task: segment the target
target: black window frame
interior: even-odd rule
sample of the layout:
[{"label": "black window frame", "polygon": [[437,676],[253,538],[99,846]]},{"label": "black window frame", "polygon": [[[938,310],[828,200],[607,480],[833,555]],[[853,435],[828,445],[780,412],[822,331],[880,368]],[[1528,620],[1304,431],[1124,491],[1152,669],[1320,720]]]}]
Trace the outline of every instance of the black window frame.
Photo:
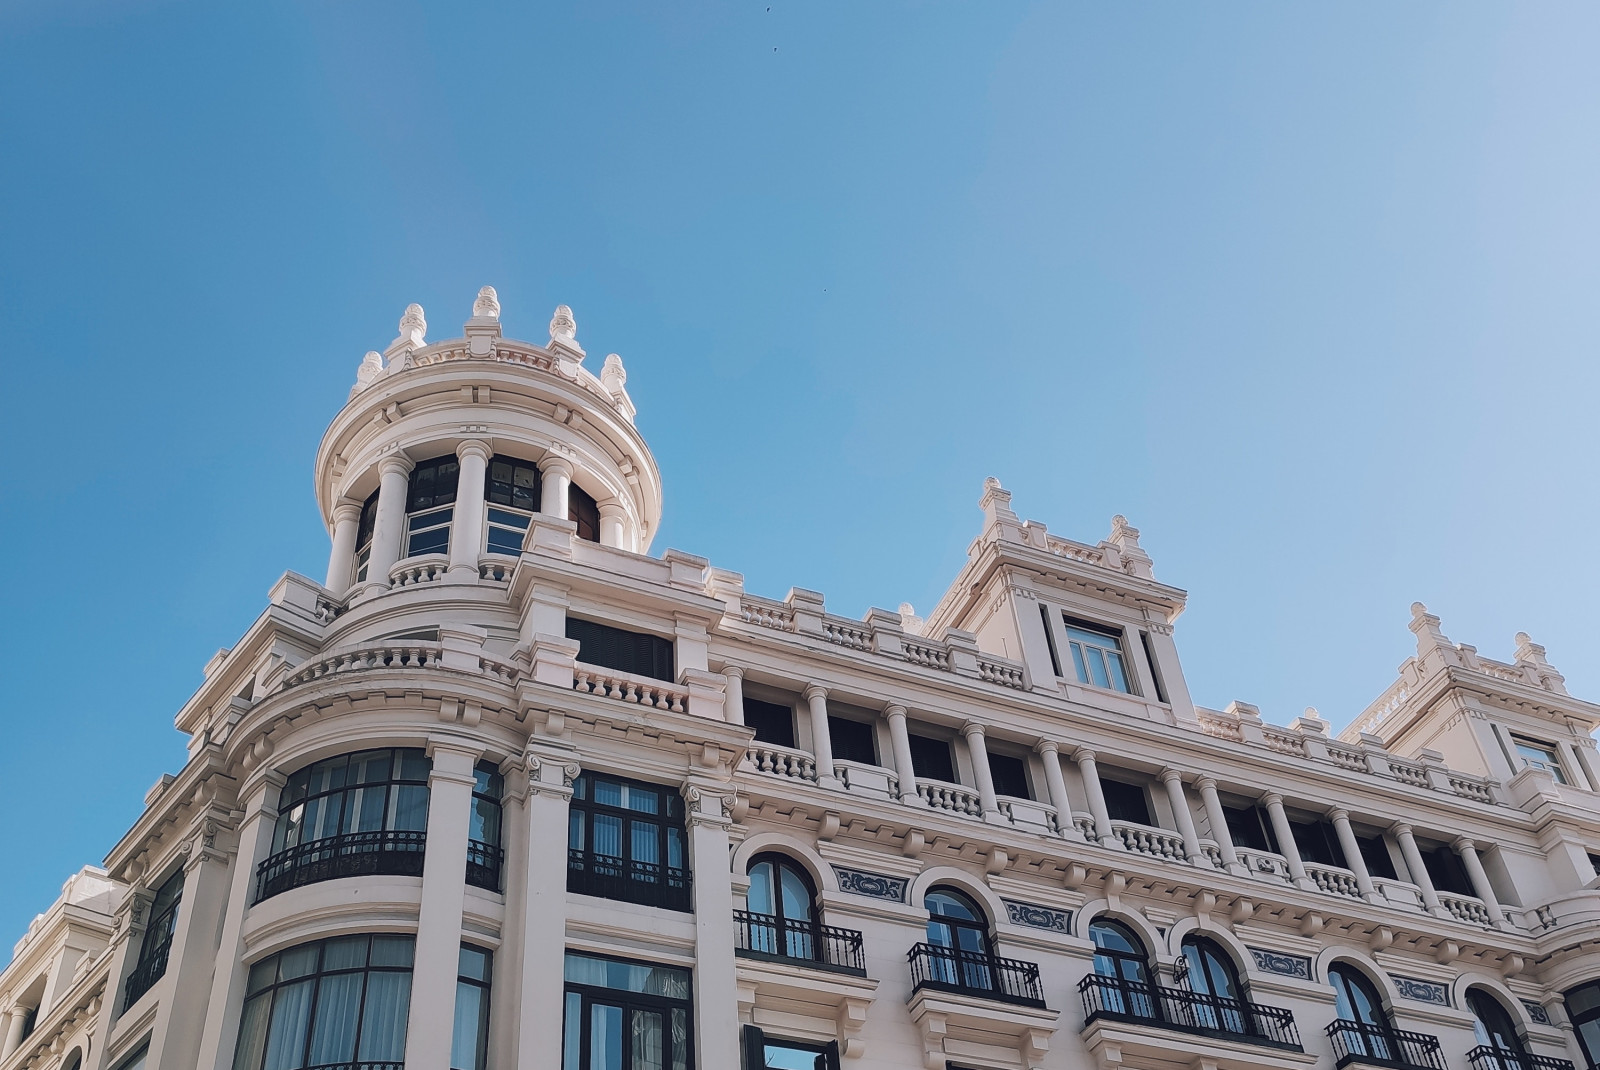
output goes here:
[{"label": "black window frame", "polygon": [[[487,1070],[492,1000],[492,984],[494,956],[493,950],[464,942],[459,950],[456,999],[458,1009],[464,987],[479,991],[479,1010],[473,1067],[460,1067],[456,1065],[455,1052],[457,1038],[454,1034],[454,1026],[459,1023],[459,1013],[452,1016],[451,1070]],[[482,956],[483,968],[480,975],[468,971],[469,956]]]},{"label": "black window frame", "polygon": [[1381,833],[1370,836],[1364,836],[1357,834],[1356,838],[1359,851],[1371,878],[1398,880],[1397,870],[1386,839]]},{"label": "black window frame", "polygon": [[495,763],[481,760],[475,767],[467,853],[466,884],[497,893],[501,892],[504,855],[504,830],[503,811],[504,779]]},{"label": "black window frame", "polygon": [[953,747],[950,740],[908,731],[908,748],[911,754],[914,778],[959,784],[958,774],[955,762]]},{"label": "black window frame", "polygon": [[1236,847],[1277,854],[1281,853],[1269,816],[1261,806],[1253,805],[1240,807],[1223,805],[1223,810],[1230,840]]},{"label": "black window frame", "polygon": [[[1033,800],[1027,760],[1019,756],[1001,753],[990,750],[987,755],[990,777],[996,796]],[[1010,788],[1020,788],[1020,790],[1006,790]]]},{"label": "black window frame", "polygon": [[827,720],[830,737],[830,748],[833,759],[875,766],[880,766],[877,748],[876,732],[873,724],[829,713]]},{"label": "black window frame", "polygon": [[[663,1012],[663,1038],[670,1042],[672,1011],[682,1010],[685,1022],[685,1052],[680,1064],[674,1059],[675,1052],[663,1044],[661,1065],[669,1070],[676,1064],[691,1069],[695,1067],[695,1024],[693,1002],[693,974],[691,968],[568,949],[563,956],[563,1023],[561,1064],[562,1070],[603,1070],[591,1064],[589,1039],[593,1004],[618,1005],[623,1009],[623,1037],[629,1035],[629,1016],[634,1010]],[[574,957],[655,969],[670,970],[684,975],[686,993],[683,999],[567,980],[567,960]],[[573,995],[578,996],[580,1030],[578,1066],[570,1069],[566,1059],[569,1041],[567,1029]],[[621,1070],[631,1070],[632,1053],[625,1044],[621,1050]]]},{"label": "black window frame", "polygon": [[1450,894],[1476,898],[1477,894],[1464,865],[1457,854],[1447,844],[1419,842],[1418,846],[1428,878],[1436,890]]},{"label": "black window frame", "polygon": [[[569,805],[568,870],[568,892],[692,913],[685,800],[670,787],[586,770],[577,778]],[[596,801],[594,787],[598,783],[612,784],[631,791],[655,793],[661,803],[657,813]],[[619,821],[618,841],[624,855],[596,855],[594,831],[596,818],[612,818]],[[657,826],[656,844],[658,863],[633,858],[636,825],[642,821]],[[675,832],[679,866],[672,865]]]},{"label": "black window frame", "polygon": [[[406,529],[402,546],[402,559],[448,553],[456,503],[459,490],[460,463],[454,454],[434,458],[416,465],[408,476],[406,511]],[[415,545],[419,539],[425,540],[420,546]]]},{"label": "black window frame", "polygon": [[123,1012],[133,1005],[165,974],[181,906],[185,875],[184,869],[180,865],[158,888],[151,903],[149,920],[141,939],[139,954],[135,967],[126,980]]},{"label": "black window frame", "polygon": [[766,1061],[766,1049],[769,1042],[781,1045],[793,1051],[817,1054],[816,1070],[840,1070],[840,1055],[837,1041],[820,1042],[798,1041],[780,1037],[768,1037],[762,1028],[747,1024],[742,1027],[742,1046],[741,1057],[744,1070],[764,1070],[768,1065]]},{"label": "black window frame", "polygon": [[[1600,978],[1567,989],[1563,994],[1564,1007],[1587,1063],[1591,1066],[1600,1066],[1600,1025],[1596,1030],[1593,1048],[1586,1038],[1583,1027],[1592,1022],[1600,1022]],[[1574,997],[1585,997],[1590,1005],[1582,1010],[1574,1010]]]},{"label": "black window frame", "polygon": [[581,643],[577,660],[583,663],[634,675],[670,682],[676,681],[673,641],[654,634],[623,629],[616,626],[569,615],[565,624],[565,637]]},{"label": "black window frame", "polygon": [[755,741],[789,749],[797,749],[794,705],[743,696],[744,722],[755,731]]},{"label": "black window frame", "polygon": [[576,537],[582,540],[594,543],[600,542],[598,502],[574,482],[569,483],[567,518],[577,525]]},{"label": "black window frame", "polygon": [[1289,820],[1297,851],[1303,862],[1346,869],[1350,868],[1332,823],[1324,819],[1307,821]]},{"label": "black window frame", "polygon": [[363,503],[358,523],[354,555],[356,564],[356,582],[364,582],[367,578],[380,491],[375,489]]},{"label": "black window frame", "polygon": [[[1149,796],[1148,785],[1135,783],[1102,774],[1100,778],[1102,796],[1111,820],[1129,822],[1152,828],[1157,827]],[[1136,797],[1139,804],[1139,816],[1127,816],[1134,812],[1130,805]],[[1105,789],[1114,785],[1115,789],[1110,792]]]}]

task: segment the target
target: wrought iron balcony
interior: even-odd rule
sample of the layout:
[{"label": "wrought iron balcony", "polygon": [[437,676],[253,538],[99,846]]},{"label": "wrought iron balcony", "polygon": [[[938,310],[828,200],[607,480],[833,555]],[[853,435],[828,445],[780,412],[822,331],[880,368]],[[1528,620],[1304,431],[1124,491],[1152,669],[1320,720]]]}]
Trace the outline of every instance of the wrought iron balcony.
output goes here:
[{"label": "wrought iron balcony", "polygon": [[141,956],[141,961],[126,979],[123,1011],[127,1010],[163,976],[168,964],[172,934],[169,928],[160,943]]},{"label": "wrought iron balcony", "polygon": [[1446,1070],[1437,1036],[1393,1029],[1340,1018],[1327,1027],[1326,1031],[1336,1054],[1338,1069],[1351,1065],[1394,1068],[1398,1070]]},{"label": "wrought iron balcony", "polygon": [[500,847],[471,839],[468,844],[466,866],[466,883],[470,885],[494,892],[502,891],[501,880],[504,852]]},{"label": "wrought iron balcony", "polygon": [[567,888],[570,892],[692,913],[690,894],[691,880],[689,870],[569,848]]},{"label": "wrought iron balcony", "polygon": [[1079,985],[1087,1024],[1099,1019],[1143,1023],[1179,1031],[1302,1051],[1298,1031],[1291,1011],[1218,996],[1098,975],[1089,975]]},{"label": "wrought iron balcony", "polygon": [[280,852],[263,861],[258,868],[257,902],[300,886],[343,877],[372,874],[421,876],[423,865],[426,833],[422,831],[381,830],[352,833],[306,842]]},{"label": "wrought iron balcony", "polygon": [[1481,1045],[1468,1052],[1468,1059],[1472,1070],[1574,1070],[1574,1064],[1568,1060],[1545,1056],[1515,1053],[1496,1049],[1488,1045]]},{"label": "wrought iron balcony", "polygon": [[858,931],[822,925],[814,921],[797,921],[736,909],[733,916],[737,926],[736,953],[747,957],[794,962],[865,976],[862,934]]},{"label": "wrought iron balcony", "polygon": [[1037,964],[960,949],[917,943],[908,952],[914,990],[928,988],[1042,1008],[1044,1003]]}]

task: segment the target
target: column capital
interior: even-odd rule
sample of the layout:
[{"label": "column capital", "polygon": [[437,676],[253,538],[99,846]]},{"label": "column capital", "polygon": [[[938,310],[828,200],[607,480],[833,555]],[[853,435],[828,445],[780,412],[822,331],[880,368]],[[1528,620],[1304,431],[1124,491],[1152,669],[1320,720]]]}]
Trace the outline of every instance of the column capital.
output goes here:
[{"label": "column capital", "polygon": [[1268,792],[1260,797],[1261,803],[1270,809],[1274,807],[1281,807],[1283,804],[1283,797],[1278,792]]},{"label": "column capital", "polygon": [[1202,774],[1196,778],[1196,785],[1197,789],[1203,792],[1209,791],[1213,792],[1217,790],[1218,785],[1216,780],[1208,774]]},{"label": "column capital", "polygon": [[401,453],[394,453],[386,456],[379,461],[378,466],[380,476],[395,474],[409,476],[415,465],[408,457]]},{"label": "column capital", "polygon": [[804,689],[802,693],[804,698],[809,702],[814,702],[820,699],[825,700],[829,693],[827,688],[817,683],[809,683]]},{"label": "column capital", "polygon": [[962,724],[960,731],[963,736],[969,740],[976,736],[982,738],[985,734],[985,726],[979,722],[970,720]]},{"label": "column capital", "polygon": [[1169,767],[1163,768],[1159,774],[1159,779],[1165,784],[1176,782],[1181,785],[1182,781],[1182,774],[1177,768]]},{"label": "column capital", "polygon": [[899,719],[903,720],[907,715],[907,710],[905,706],[897,703],[892,703],[884,709],[884,716],[891,720]]},{"label": "column capital", "polygon": [[1471,838],[1466,836],[1460,836],[1453,841],[1451,845],[1452,849],[1458,854],[1464,854],[1469,850],[1475,853],[1477,849],[1476,841]]},{"label": "column capital", "polygon": [[598,513],[602,519],[623,519],[626,515],[626,509],[619,500],[612,498],[597,503]]},{"label": "column capital", "polygon": [[1342,822],[1349,822],[1349,811],[1341,807],[1336,807],[1329,810],[1326,815],[1328,819],[1336,824]]},{"label": "column capital", "polygon": [[332,518],[335,524],[359,521],[363,507],[362,503],[353,501],[349,499],[340,499],[336,504],[332,512]]},{"label": "column capital", "polygon": [[1059,744],[1056,740],[1046,738],[1039,741],[1034,748],[1035,752],[1042,756],[1054,756],[1059,757]]},{"label": "column capital", "polygon": [[562,455],[548,451],[538,465],[541,474],[557,473],[570,479],[574,471],[574,467],[570,459]]},{"label": "column capital", "polygon": [[1413,832],[1412,826],[1408,823],[1404,822],[1397,822],[1390,826],[1390,832],[1398,838],[1407,838],[1412,836]]},{"label": "column capital", "polygon": [[742,681],[744,678],[746,670],[742,667],[734,664],[724,664],[720,671],[724,676]]},{"label": "column capital", "polygon": [[489,460],[493,455],[493,450],[489,443],[476,439],[468,439],[461,442],[457,447],[455,453],[459,460],[464,460],[469,456],[475,455],[485,461]]},{"label": "column capital", "polygon": [[1093,763],[1096,759],[1096,752],[1091,748],[1084,746],[1080,746],[1075,749],[1072,756],[1074,760],[1080,764],[1088,762]]}]

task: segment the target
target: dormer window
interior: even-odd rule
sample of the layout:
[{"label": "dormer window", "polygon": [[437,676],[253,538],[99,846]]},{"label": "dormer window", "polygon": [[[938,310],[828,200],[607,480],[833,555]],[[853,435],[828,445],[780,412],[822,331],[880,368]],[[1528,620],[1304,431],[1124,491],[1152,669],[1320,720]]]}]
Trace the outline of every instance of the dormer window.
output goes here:
[{"label": "dormer window", "polygon": [[406,557],[448,553],[450,527],[459,479],[459,463],[455,456],[450,455],[419,464],[411,473],[408,487]]},{"label": "dormer window", "polygon": [[491,459],[487,469],[485,496],[487,504],[487,553],[520,556],[532,517],[540,508],[540,471],[532,463],[498,455]]},{"label": "dormer window", "polygon": [[1549,773],[1557,783],[1564,784],[1570,783],[1564,772],[1558,751],[1553,745],[1521,737],[1513,736],[1512,741],[1518,755],[1524,766],[1543,770]]},{"label": "dormer window", "polygon": [[1125,669],[1125,659],[1119,632],[1065,616],[1064,620],[1071,660],[1079,683],[1126,693],[1133,693]]},{"label": "dormer window", "polygon": [[375,490],[363,504],[358,524],[356,546],[357,581],[361,582],[367,579],[376,516],[378,505],[379,492]]}]

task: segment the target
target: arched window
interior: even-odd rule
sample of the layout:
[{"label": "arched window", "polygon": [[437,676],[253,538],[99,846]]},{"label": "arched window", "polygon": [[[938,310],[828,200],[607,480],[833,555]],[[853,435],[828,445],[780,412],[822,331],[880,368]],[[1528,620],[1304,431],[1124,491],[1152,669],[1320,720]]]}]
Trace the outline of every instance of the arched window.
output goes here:
[{"label": "arched window", "polygon": [[1212,940],[1191,934],[1182,941],[1182,952],[1185,969],[1184,976],[1190,991],[1201,999],[1195,1005],[1196,1022],[1202,1027],[1240,1034],[1253,1033],[1252,1020],[1245,1008],[1245,995],[1233,960]]},{"label": "arched window", "polygon": [[1600,1065],[1600,981],[1594,981],[1568,991],[1564,996],[1567,1012],[1589,1065],[1594,1066]]},{"label": "arched window", "polygon": [[807,960],[818,960],[819,952],[814,889],[809,875],[792,859],[780,854],[762,854],[753,859],[748,871],[750,882],[746,897],[747,916],[744,920],[749,950]]},{"label": "arched window", "polygon": [[1336,1048],[1347,1054],[1385,1060],[1398,1058],[1400,1049],[1393,1027],[1377,990],[1370,980],[1356,968],[1342,963],[1335,963],[1328,968],[1329,983],[1335,990],[1337,1020],[1332,1034]]},{"label": "arched window", "polygon": [[283,789],[271,856],[260,866],[257,902],[297,886],[341,877],[365,874],[420,875],[422,870],[431,763],[421,749],[379,749],[322,760],[291,775]]},{"label": "arched window", "polygon": [[1521,1070],[1529,1064],[1528,1053],[1511,1017],[1499,1000],[1481,989],[1471,989],[1467,995],[1468,1008],[1474,1016],[1474,1031],[1480,1046],[1474,1050],[1474,1066],[1486,1070]]},{"label": "arched window", "polygon": [[407,935],[359,935],[331,939],[291,948],[251,966],[232,1070],[275,1070],[286,1067],[347,1067],[358,1065],[374,1070],[403,1065],[411,988],[414,938]]},{"label": "arched window", "polygon": [[1102,979],[1095,984],[1101,1011],[1143,1018],[1157,1018],[1157,1007],[1151,982],[1147,954],[1142,943],[1128,926],[1108,918],[1098,918],[1091,923],[1089,934],[1095,949],[1093,963],[1095,977]]},{"label": "arched window", "polygon": [[926,931],[927,942],[933,950],[929,967],[931,979],[946,984],[985,991],[993,991],[993,953],[987,916],[972,898],[952,887],[935,887],[928,892],[924,902],[929,914]]}]

